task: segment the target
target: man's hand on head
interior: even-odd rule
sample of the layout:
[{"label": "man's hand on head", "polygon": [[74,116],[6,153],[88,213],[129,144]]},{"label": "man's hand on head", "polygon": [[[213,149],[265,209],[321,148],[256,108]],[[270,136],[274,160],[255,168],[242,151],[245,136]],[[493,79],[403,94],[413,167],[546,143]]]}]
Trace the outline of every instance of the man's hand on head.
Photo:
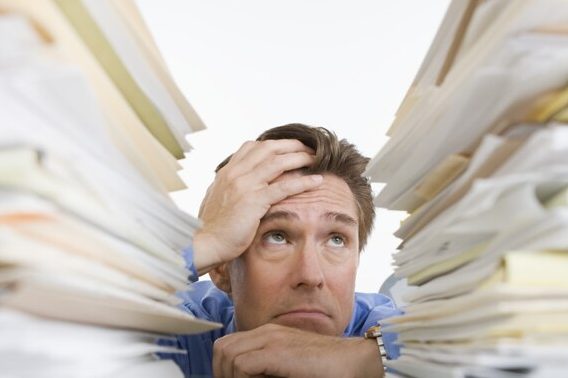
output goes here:
[{"label": "man's hand on head", "polygon": [[321,184],[322,179],[320,175],[297,176],[276,182],[272,182],[283,173],[311,165],[314,160],[313,151],[297,140],[287,140],[283,139],[258,142],[247,142],[233,155],[228,164],[219,170],[214,181],[209,188],[201,207],[200,216],[204,226],[196,232],[194,239],[194,263],[200,275],[206,273],[215,266],[232,260],[244,252],[253,240],[261,219],[272,205],[289,196],[312,189]]},{"label": "man's hand on head", "polygon": [[217,340],[214,345],[213,356],[213,368],[214,376],[224,378],[265,376],[288,377],[323,377],[327,378],[338,377],[383,377],[383,369],[376,343],[372,340],[361,338],[344,338],[328,336],[273,324],[267,324],[253,330],[231,334]]}]

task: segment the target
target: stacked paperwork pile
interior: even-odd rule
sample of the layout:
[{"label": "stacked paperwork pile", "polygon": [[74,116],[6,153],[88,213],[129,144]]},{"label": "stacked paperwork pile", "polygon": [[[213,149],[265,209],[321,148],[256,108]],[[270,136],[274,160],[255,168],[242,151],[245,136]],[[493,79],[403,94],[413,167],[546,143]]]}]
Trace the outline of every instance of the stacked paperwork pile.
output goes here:
[{"label": "stacked paperwork pile", "polygon": [[377,206],[411,212],[395,235],[404,240],[394,257],[396,275],[407,280],[410,286],[404,296],[406,314],[386,320],[385,330],[398,333],[402,357],[388,363],[392,376],[437,377],[565,377],[568,366],[568,0],[456,1],[452,3],[429,52],[389,132],[390,140],[371,162],[367,174],[386,185],[376,199]]},{"label": "stacked paperwork pile", "polygon": [[203,128],[201,121],[176,87],[162,62],[136,9],[131,1],[97,0],[0,0],[0,224],[0,372],[9,377],[56,377],[151,376],[180,374],[172,361],[158,361],[152,354],[165,350],[153,341],[162,334],[203,332],[218,326],[194,318],[176,307],[175,291],[187,289],[188,275],[181,253],[190,243],[197,220],[179,210],[168,197],[168,191],[184,187],[177,175],[178,159],[190,148],[183,137],[186,133]]}]

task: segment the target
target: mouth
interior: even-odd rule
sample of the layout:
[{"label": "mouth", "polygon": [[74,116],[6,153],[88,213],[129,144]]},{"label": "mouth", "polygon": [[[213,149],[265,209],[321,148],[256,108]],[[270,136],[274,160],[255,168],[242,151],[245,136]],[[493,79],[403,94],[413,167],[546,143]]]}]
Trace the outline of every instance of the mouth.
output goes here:
[{"label": "mouth", "polygon": [[282,321],[290,321],[303,319],[316,320],[329,320],[331,317],[326,313],[320,310],[316,309],[297,309],[295,310],[289,311],[278,315],[276,318]]},{"label": "mouth", "polygon": [[332,315],[320,308],[308,307],[303,307],[301,308],[293,308],[292,310],[281,313],[273,318],[272,323],[316,333],[330,335],[337,335],[335,320]]}]

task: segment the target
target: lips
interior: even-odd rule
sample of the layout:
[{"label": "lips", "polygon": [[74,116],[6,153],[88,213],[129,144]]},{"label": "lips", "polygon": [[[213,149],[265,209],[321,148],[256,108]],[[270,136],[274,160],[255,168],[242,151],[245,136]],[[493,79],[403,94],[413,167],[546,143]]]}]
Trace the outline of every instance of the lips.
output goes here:
[{"label": "lips", "polygon": [[327,313],[322,310],[318,309],[306,308],[298,308],[300,309],[295,309],[278,315],[276,318],[312,318],[316,319],[320,318],[324,319],[328,319],[331,317]]},{"label": "lips", "polygon": [[287,307],[291,310],[286,310],[273,318],[272,322],[280,325],[304,330],[306,331],[329,335],[336,335],[337,333],[335,322],[333,316],[328,312],[319,307],[307,306],[305,307]]}]

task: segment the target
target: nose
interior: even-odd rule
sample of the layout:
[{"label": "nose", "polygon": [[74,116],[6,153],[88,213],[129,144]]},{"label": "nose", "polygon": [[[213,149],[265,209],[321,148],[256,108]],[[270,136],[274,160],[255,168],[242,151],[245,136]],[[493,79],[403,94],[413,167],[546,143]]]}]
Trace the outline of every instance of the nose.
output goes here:
[{"label": "nose", "polygon": [[322,267],[321,255],[318,251],[317,243],[307,242],[302,244],[296,254],[295,265],[293,269],[294,278],[293,283],[294,288],[322,288],[324,284],[324,273]]}]

